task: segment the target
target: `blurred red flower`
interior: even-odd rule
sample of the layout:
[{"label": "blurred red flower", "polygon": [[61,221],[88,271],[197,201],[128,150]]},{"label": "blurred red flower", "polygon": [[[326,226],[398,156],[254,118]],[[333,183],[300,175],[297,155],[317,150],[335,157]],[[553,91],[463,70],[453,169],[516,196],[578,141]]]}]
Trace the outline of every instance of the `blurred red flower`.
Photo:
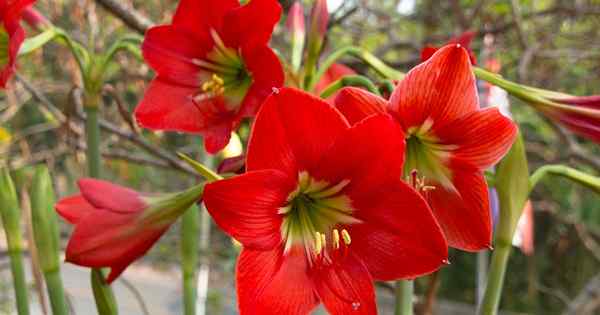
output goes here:
[{"label": "blurred red flower", "polygon": [[[446,44],[459,44],[465,48],[468,51],[470,60],[473,65],[477,65],[477,60],[475,55],[471,48],[471,43],[473,39],[476,34],[474,31],[466,31],[456,37],[451,38]],[[439,47],[435,47],[430,45],[426,45],[421,52],[421,61],[425,61],[430,58],[436,51],[440,49]]]},{"label": "blurred red flower", "polygon": [[268,98],[257,116],[250,139],[247,156],[247,173],[208,184],[204,196],[207,209],[222,229],[244,245],[237,264],[237,289],[241,314],[308,314],[321,301],[330,314],[377,314],[372,280],[390,280],[415,277],[435,271],[447,257],[447,246],[441,230],[422,196],[401,180],[404,146],[403,132],[390,116],[385,114],[373,116],[351,127],[337,110],[322,100],[301,91],[284,88]]},{"label": "blurred red flower", "polygon": [[280,18],[281,8],[276,0],[254,0],[243,6],[236,0],[181,0],[171,24],[154,27],[147,32],[142,48],[145,59],[158,75],[151,83],[135,112],[136,118],[141,125],[151,129],[198,133],[205,137],[205,147],[208,152],[215,153],[227,145],[232,130],[236,128],[242,118],[254,116],[260,105],[275,87],[280,87],[284,81],[283,70],[277,56],[267,45],[274,27]]},{"label": "blurred red flower", "polygon": [[500,160],[512,145],[517,131],[516,125],[494,108],[481,110],[479,106],[476,85],[467,51],[458,44],[446,46],[437,51],[430,59],[411,70],[395,89],[389,102],[365,91],[353,88],[343,89],[334,103],[353,125],[370,115],[386,112],[394,117],[406,134],[407,147],[404,168],[405,176],[415,169],[425,178],[425,185],[435,187],[425,194],[437,219],[445,233],[449,246],[470,251],[479,250],[490,246],[492,234],[487,185],[482,172]]}]

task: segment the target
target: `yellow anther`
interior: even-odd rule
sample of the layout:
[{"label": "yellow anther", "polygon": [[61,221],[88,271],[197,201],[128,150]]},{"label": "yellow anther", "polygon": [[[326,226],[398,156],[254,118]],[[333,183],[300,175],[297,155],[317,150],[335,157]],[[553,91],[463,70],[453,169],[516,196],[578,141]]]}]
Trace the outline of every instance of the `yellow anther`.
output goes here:
[{"label": "yellow anther", "polygon": [[214,95],[218,95],[223,94],[225,90],[224,85],[224,81],[219,75],[215,74],[213,74],[210,80],[207,81],[202,84],[201,87],[202,92],[206,93],[210,93]]},{"label": "yellow anther", "polygon": [[212,77],[212,81],[213,81],[217,84],[222,86],[223,84],[224,86],[224,81],[221,77],[216,74],[213,74]]},{"label": "yellow anther", "polygon": [[322,242],[322,246],[325,250],[326,246],[326,237],[324,233],[322,233],[320,234]]},{"label": "yellow anther", "polygon": [[340,238],[339,231],[336,229],[334,229],[333,232],[333,245],[335,249],[339,249],[340,242]]},{"label": "yellow anther", "polygon": [[315,239],[314,250],[316,255],[319,255],[321,252],[323,248],[322,240],[321,236],[319,232],[315,232]]},{"label": "yellow anther", "polygon": [[344,242],[346,245],[350,245],[351,243],[351,239],[350,235],[346,229],[343,229],[341,232],[342,237]]}]

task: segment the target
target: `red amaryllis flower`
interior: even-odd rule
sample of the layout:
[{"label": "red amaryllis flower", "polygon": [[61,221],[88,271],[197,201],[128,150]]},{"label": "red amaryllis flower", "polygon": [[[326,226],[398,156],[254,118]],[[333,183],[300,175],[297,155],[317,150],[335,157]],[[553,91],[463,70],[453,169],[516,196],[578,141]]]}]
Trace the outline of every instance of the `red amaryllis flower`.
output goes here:
[{"label": "red amaryllis flower", "polygon": [[170,130],[202,134],[205,138],[205,147],[208,152],[214,153],[225,147],[229,141],[231,131],[236,128],[242,118],[253,116],[266,96],[271,93],[273,87],[283,85],[284,75],[279,59],[267,45],[274,26],[280,18],[281,8],[276,0],[253,0],[241,7],[237,0],[181,0],[171,25],[155,26],[147,32],[142,48],[145,59],[158,75],[151,83],[135,113],[138,123],[149,129]]},{"label": "red amaryllis flower", "polygon": [[[473,39],[476,34],[474,31],[466,31],[456,37],[450,39],[447,44],[459,44],[464,47],[468,51],[470,60],[473,65],[477,65],[477,60],[475,55],[471,48],[471,43]],[[425,61],[431,57],[440,47],[436,47],[428,45],[422,49],[421,54],[421,61]]]},{"label": "red amaryllis flower", "polygon": [[577,134],[600,144],[600,95],[588,96],[576,96],[532,88],[526,88],[537,100],[527,100],[532,106],[545,115],[563,125]]},{"label": "red amaryllis flower", "polygon": [[0,88],[5,88],[7,82],[14,73],[18,51],[25,37],[24,29],[19,25],[23,10],[35,2],[35,0],[0,0],[0,17],[1,21],[0,36]]},{"label": "red amaryllis flower", "polygon": [[487,186],[482,171],[499,161],[511,146],[516,135],[517,128],[511,120],[505,117],[495,108],[480,110],[475,81],[468,54],[460,45],[448,45],[439,50],[427,61],[412,69],[394,91],[389,102],[365,91],[352,88],[343,90],[336,100],[336,106],[353,124],[372,114],[387,112],[393,116],[405,132],[407,145],[404,175],[416,169],[425,179],[425,185],[435,188],[427,192],[427,199],[447,238],[450,246],[469,251],[490,247],[492,233]]},{"label": "red amaryllis flower", "polygon": [[81,194],[62,199],[55,206],[58,213],[66,220],[75,226],[66,250],[66,261],[83,266],[96,268],[107,267],[112,268],[106,282],[110,283],[116,279],[133,261],[144,255],[178,217],[200,198],[203,186],[196,186],[185,192],[160,196],[145,196],[133,190],[100,180],[90,179],[81,179],[78,183]]},{"label": "red amaryllis flower", "polygon": [[424,199],[401,179],[404,146],[403,133],[388,115],[377,115],[351,127],[339,112],[322,100],[295,89],[282,89],[266,100],[257,116],[250,138],[247,156],[247,173],[208,184],[203,197],[208,210],[223,230],[244,245],[237,264],[237,290],[241,315],[256,314],[308,314],[321,300],[330,314],[377,314],[372,279],[385,280],[415,277],[436,270],[447,256],[447,246],[440,229]]}]

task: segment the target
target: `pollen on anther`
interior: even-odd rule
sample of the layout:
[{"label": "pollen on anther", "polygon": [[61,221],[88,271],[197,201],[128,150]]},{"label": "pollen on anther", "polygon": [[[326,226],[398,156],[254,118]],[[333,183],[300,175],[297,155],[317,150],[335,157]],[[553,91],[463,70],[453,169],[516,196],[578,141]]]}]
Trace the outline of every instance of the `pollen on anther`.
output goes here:
[{"label": "pollen on anther", "polygon": [[350,245],[351,243],[351,239],[350,235],[346,229],[343,229],[341,232],[342,237],[344,242],[346,245]]},{"label": "pollen on anther", "polygon": [[321,252],[323,247],[321,235],[319,232],[315,232],[315,239],[314,250],[316,255],[319,255]]},{"label": "pollen on anther", "polygon": [[340,245],[340,238],[339,231],[336,229],[334,229],[333,232],[333,245],[335,249],[339,249]]}]

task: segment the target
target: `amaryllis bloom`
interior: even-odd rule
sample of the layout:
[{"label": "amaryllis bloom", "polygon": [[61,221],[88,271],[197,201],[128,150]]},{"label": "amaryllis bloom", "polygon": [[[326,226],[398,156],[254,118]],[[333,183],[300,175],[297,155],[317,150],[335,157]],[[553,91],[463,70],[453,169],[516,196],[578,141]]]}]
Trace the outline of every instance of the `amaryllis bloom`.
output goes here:
[{"label": "amaryllis bloom", "polygon": [[133,190],[96,179],[81,179],[78,183],[81,194],[65,198],[59,201],[55,207],[58,213],[66,220],[75,226],[66,250],[66,261],[77,265],[95,268],[109,267],[111,271],[107,279],[108,284],[114,280],[134,261],[145,254],[179,216],[201,197],[203,186],[196,186],[184,192],[159,196],[148,196]]},{"label": "amaryllis bloom", "polygon": [[404,167],[405,176],[415,169],[428,188],[426,195],[435,216],[443,229],[450,246],[464,250],[473,251],[489,247],[491,243],[492,227],[488,197],[488,189],[482,171],[498,162],[510,148],[516,135],[517,127],[511,120],[503,116],[496,108],[480,109],[475,81],[467,51],[458,44],[444,46],[428,60],[411,70],[395,89],[389,102],[365,91],[353,88],[343,89],[336,99],[336,106],[351,123],[357,123],[369,115],[386,112],[393,116],[404,132],[408,149],[397,153],[406,156]]},{"label": "amaryllis bloom", "polygon": [[5,88],[7,82],[14,73],[16,63],[17,55],[21,45],[25,38],[25,34],[20,22],[22,16],[23,10],[35,2],[35,0],[0,0],[0,84],[0,88]]},{"label": "amaryllis bloom", "polygon": [[144,58],[158,75],[151,83],[135,112],[136,120],[143,126],[151,129],[176,131],[202,134],[205,138],[205,147],[208,152],[215,153],[227,145],[232,130],[236,128],[242,118],[255,115],[260,105],[273,89],[282,85],[284,80],[283,70],[277,56],[267,45],[274,27],[280,18],[281,8],[276,0],[253,0],[242,7],[237,0],[181,0],[171,24],[154,27],[147,32],[142,48]]},{"label": "amaryllis bloom", "polygon": [[530,102],[532,106],[545,115],[563,125],[577,134],[600,144],[600,95],[588,96],[577,96],[536,89],[532,92],[538,93],[542,99],[538,102],[534,101]]},{"label": "amaryllis bloom", "polygon": [[351,127],[341,113],[322,100],[301,91],[285,88],[275,93],[265,101],[256,119],[250,138],[247,155],[247,173],[206,185],[204,200],[208,210],[220,227],[244,246],[237,263],[237,286],[240,314],[283,314],[290,315],[307,314],[321,302],[331,314],[377,314],[372,280],[390,280],[416,277],[437,270],[447,257],[447,245],[440,229],[423,197],[401,180],[404,146],[403,132],[390,116],[384,114],[373,116]]},{"label": "amaryllis bloom", "polygon": [[[471,43],[473,39],[476,34],[474,31],[466,31],[456,37],[451,38],[446,44],[459,44],[464,47],[468,51],[470,60],[473,65],[477,65],[477,60],[475,55],[471,48]],[[428,45],[422,49],[421,54],[421,61],[425,61],[431,57],[440,47],[436,47]]]}]

